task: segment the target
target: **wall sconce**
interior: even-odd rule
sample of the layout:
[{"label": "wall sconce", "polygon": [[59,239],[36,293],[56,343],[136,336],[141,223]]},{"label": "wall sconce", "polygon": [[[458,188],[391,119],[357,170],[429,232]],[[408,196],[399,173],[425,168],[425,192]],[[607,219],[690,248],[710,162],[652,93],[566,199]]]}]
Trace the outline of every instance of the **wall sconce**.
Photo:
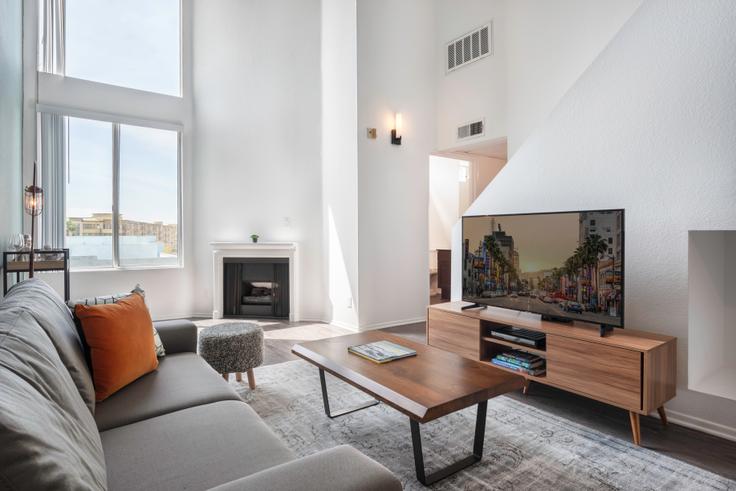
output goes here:
[{"label": "wall sconce", "polygon": [[391,144],[396,145],[401,145],[402,141],[402,117],[401,113],[396,112],[394,118],[394,127],[391,131]]}]

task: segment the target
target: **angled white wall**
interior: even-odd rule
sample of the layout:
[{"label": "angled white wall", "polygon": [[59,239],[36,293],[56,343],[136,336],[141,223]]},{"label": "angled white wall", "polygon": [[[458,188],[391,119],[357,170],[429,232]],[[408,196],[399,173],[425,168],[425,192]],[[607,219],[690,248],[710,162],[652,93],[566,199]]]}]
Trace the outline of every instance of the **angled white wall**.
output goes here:
[{"label": "angled white wall", "polygon": [[550,113],[565,93],[588,67],[628,19],[641,4],[643,0],[556,0],[552,2],[545,0],[508,0],[506,4],[505,52],[506,66],[504,72],[506,79],[506,125],[504,135],[508,135],[508,156],[512,156],[523,142]]},{"label": "angled white wall", "polygon": [[[736,138],[736,92],[733,85],[736,78],[736,10],[730,0],[706,2],[656,0],[644,3],[564,97],[543,124],[527,140],[466,214],[527,212],[621,207],[626,209],[626,327],[670,334],[678,337],[678,396],[667,405],[673,420],[727,436],[736,437],[736,402],[688,390],[688,230],[736,229]],[[460,244],[456,239],[454,252],[458,255]],[[457,292],[460,286],[456,280],[452,289]]]}]

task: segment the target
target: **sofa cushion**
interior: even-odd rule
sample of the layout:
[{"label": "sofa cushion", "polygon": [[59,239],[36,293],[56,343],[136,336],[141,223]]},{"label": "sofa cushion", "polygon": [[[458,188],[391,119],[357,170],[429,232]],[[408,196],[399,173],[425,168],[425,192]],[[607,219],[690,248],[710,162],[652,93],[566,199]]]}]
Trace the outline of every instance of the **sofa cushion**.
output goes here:
[{"label": "sofa cushion", "polygon": [[97,402],[103,401],[113,394],[142,376],[156,369],[158,365],[158,360],[155,352],[151,318],[142,296],[138,294],[134,294],[113,304],[92,306],[76,305],[75,315],[80,319],[90,351],[94,383]]},{"label": "sofa cushion", "polygon": [[159,369],[144,376],[97,405],[95,416],[98,427],[101,431],[194,406],[225,400],[240,400],[236,392],[200,357],[194,353],[178,353],[169,355],[159,360]]},{"label": "sofa cushion", "polygon": [[3,305],[0,309],[0,443],[0,489],[104,489],[106,485],[105,461],[99,434],[91,413],[82,399],[76,386],[49,337],[27,310]]},{"label": "sofa cushion", "polygon": [[337,489],[343,491],[402,491],[402,484],[390,471],[380,464],[349,445],[341,445],[299,459],[275,466],[217,487],[210,491],[323,491],[327,489]]},{"label": "sofa cushion", "polygon": [[70,312],[57,292],[43,281],[37,278],[33,278],[14,285],[3,300],[2,305],[9,308],[15,306],[28,311],[43,329],[51,340],[61,360],[68,371],[80,394],[90,411],[94,414],[95,402],[95,390],[82,345]]},{"label": "sofa cushion", "polygon": [[110,490],[176,490],[185,489],[196,490],[207,489],[294,459],[294,455],[261,420],[247,404],[237,401],[224,401],[182,410],[103,432],[101,436],[108,465],[108,484]]}]

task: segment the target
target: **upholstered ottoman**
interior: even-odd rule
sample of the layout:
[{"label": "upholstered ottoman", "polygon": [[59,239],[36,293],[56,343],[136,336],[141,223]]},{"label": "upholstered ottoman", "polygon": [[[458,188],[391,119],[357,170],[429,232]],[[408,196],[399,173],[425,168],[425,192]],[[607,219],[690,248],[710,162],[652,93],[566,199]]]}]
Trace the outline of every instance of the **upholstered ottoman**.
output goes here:
[{"label": "upholstered ottoman", "polygon": [[246,322],[224,323],[208,327],[202,330],[199,335],[199,354],[227,381],[230,373],[236,373],[236,381],[242,381],[242,372],[246,372],[250,388],[254,389],[256,384],[253,369],[263,363],[263,331],[257,324]]}]

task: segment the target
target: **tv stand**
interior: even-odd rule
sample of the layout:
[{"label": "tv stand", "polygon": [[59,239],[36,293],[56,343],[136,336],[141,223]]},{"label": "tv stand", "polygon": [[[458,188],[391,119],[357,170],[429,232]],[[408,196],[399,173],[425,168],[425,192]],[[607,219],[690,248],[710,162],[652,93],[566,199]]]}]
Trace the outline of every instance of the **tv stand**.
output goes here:
[{"label": "tv stand", "polygon": [[[491,365],[490,360],[499,353],[515,349],[526,351],[546,359],[546,374],[535,376],[515,372],[526,379],[523,394],[527,394],[531,381],[551,386],[618,407],[629,411],[633,442],[639,446],[641,435],[639,421],[640,415],[647,415],[657,410],[663,423],[667,423],[664,404],[676,396],[676,370],[677,338],[630,329],[610,331],[610,327],[578,322],[567,324],[542,320],[537,317],[518,315],[512,311],[493,307],[481,310],[465,310],[461,301],[433,305],[428,308],[427,344]],[[491,337],[489,332],[500,325],[508,325],[543,332],[546,338],[545,347],[533,348],[510,341]],[[601,338],[601,332],[608,334]],[[493,365],[496,369],[507,370]]]},{"label": "tv stand", "polygon": [[477,308],[483,310],[487,308],[488,306],[484,304],[476,303],[471,303],[473,304],[466,305],[461,307],[461,310],[465,311],[463,310],[475,309]]}]

